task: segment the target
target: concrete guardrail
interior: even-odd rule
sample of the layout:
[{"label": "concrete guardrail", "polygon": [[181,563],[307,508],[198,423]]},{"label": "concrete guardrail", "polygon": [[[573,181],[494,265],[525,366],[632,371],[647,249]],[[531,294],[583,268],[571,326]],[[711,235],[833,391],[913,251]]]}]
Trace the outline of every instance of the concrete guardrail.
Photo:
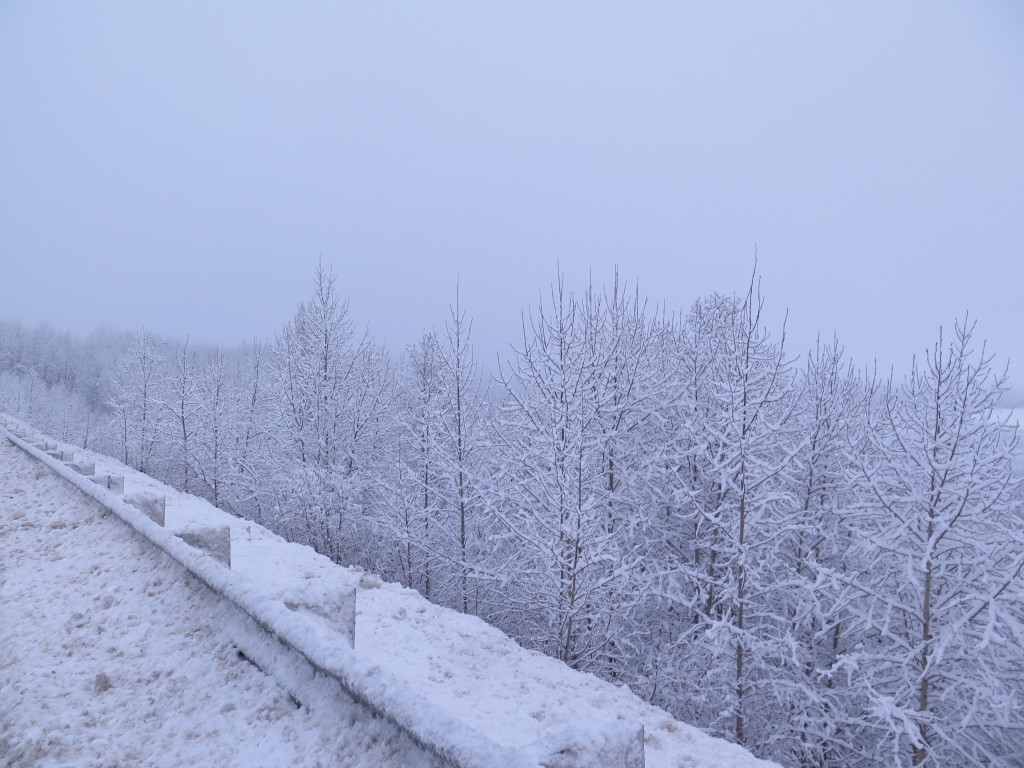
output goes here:
[{"label": "concrete guardrail", "polygon": [[[244,578],[231,570],[231,529],[228,525],[170,531],[166,529],[166,497],[140,492],[126,493],[126,481],[123,475],[97,475],[94,460],[77,460],[76,454],[5,414],[0,434],[125,522],[157,548],[171,557],[234,609],[238,644],[247,658],[280,681],[298,700],[308,702],[341,692],[397,726],[423,748],[457,768],[644,768],[644,726],[622,720],[598,728],[584,726],[548,737],[519,749],[506,748],[472,729],[375,664],[359,656],[355,649],[356,590],[342,590],[331,605],[295,606],[258,595]],[[330,621],[334,632],[308,620],[299,609],[304,608]]]}]

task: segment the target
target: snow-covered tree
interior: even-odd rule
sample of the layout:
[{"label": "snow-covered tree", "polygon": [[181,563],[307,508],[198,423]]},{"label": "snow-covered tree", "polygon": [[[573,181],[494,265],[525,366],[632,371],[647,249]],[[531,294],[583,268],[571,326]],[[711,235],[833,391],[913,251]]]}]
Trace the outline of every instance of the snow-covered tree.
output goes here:
[{"label": "snow-covered tree", "polygon": [[238,434],[241,397],[236,385],[236,380],[222,350],[217,350],[195,377],[195,397],[198,405],[194,415],[194,429],[191,454],[194,465],[194,472],[203,493],[215,506],[231,509],[230,494],[226,492],[229,487],[232,469],[232,451],[237,452],[240,442]]},{"label": "snow-covered tree", "polygon": [[162,392],[161,404],[165,410],[162,426],[164,430],[161,441],[164,447],[165,465],[161,467],[160,474],[170,479],[176,486],[187,492],[193,491],[193,476],[196,470],[196,463],[194,439],[198,423],[199,396],[197,390],[197,376],[193,354],[187,341],[174,351],[172,359],[163,374],[163,379],[160,383]]},{"label": "snow-covered tree", "polygon": [[402,583],[417,589],[428,599],[437,600],[438,563],[443,546],[443,526],[447,510],[444,477],[440,475],[441,451],[439,436],[442,403],[440,389],[440,346],[434,332],[423,333],[418,344],[406,349],[400,376],[399,423],[394,431],[395,447],[393,473],[388,479],[390,488],[384,525],[396,541],[396,561]]},{"label": "snow-covered tree", "polygon": [[260,503],[271,508],[275,526],[287,534],[311,544],[338,560],[350,560],[367,542],[367,521],[371,516],[364,507],[372,470],[385,451],[381,431],[388,418],[393,386],[390,361],[383,349],[373,344],[368,336],[357,337],[345,302],[337,294],[334,277],[321,267],[317,272],[313,296],[301,306],[276,339],[271,351],[268,435],[256,464],[270,481],[262,485],[262,492],[272,497]]},{"label": "snow-covered tree", "polygon": [[296,314],[278,336],[272,350],[272,369],[276,444],[267,459],[279,494],[277,509],[282,522],[293,534],[318,547],[330,549],[335,546],[344,517],[351,511],[350,476],[346,463],[349,459],[346,405],[355,374],[357,351],[354,347],[354,329],[348,315],[348,305],[337,296],[334,277],[321,268],[317,271],[314,295],[300,306]]},{"label": "snow-covered tree", "polygon": [[501,492],[492,500],[492,510],[517,542],[516,589],[508,594],[509,604],[518,604],[531,641],[576,667],[589,668],[606,662],[628,600],[636,599],[629,580],[639,567],[634,530],[640,523],[634,479],[637,426],[644,418],[639,371],[648,371],[646,332],[639,307],[616,295],[609,302],[592,288],[578,298],[567,291],[561,274],[549,297],[524,324],[524,343],[503,373],[504,402],[498,422]]},{"label": "snow-covered tree", "polygon": [[160,381],[164,355],[161,343],[149,333],[142,331],[133,340],[124,359],[120,363],[112,381],[112,399],[107,403],[114,414],[115,431],[122,460],[143,472],[154,470],[153,460],[157,452],[165,411],[160,399]]},{"label": "snow-covered tree", "polygon": [[256,342],[236,371],[238,404],[237,440],[230,455],[231,471],[229,476],[231,505],[236,512],[265,525],[274,525],[277,494],[272,490],[274,461],[272,447],[276,442],[271,430],[274,420],[273,398],[270,392],[264,343]]},{"label": "snow-covered tree", "polygon": [[132,465],[346,563],[356,563],[419,589],[435,601],[482,616],[525,643],[632,689],[673,713],[787,765],[816,768],[994,766],[1024,764],[1024,486],[1013,478],[1024,466],[1015,431],[995,416],[1005,384],[986,352],[972,353],[973,326],[964,322],[915,366],[902,386],[853,373],[836,342],[816,348],[797,371],[765,321],[756,275],[744,296],[705,296],[680,318],[651,313],[635,289],[569,291],[562,275],[523,322],[522,344],[485,388],[458,297],[443,332],[428,332],[398,361],[354,327],[333,275],[320,268],[313,291],[271,345],[212,351],[102,329],[83,340],[58,331],[0,322],[0,409],[62,439],[114,453]]},{"label": "snow-covered tree", "polygon": [[857,714],[841,664],[853,643],[851,637],[850,601],[857,596],[840,580],[826,578],[830,572],[846,576],[856,567],[850,560],[854,543],[843,519],[854,495],[847,480],[849,461],[849,440],[864,391],[861,380],[852,370],[836,340],[827,345],[818,344],[808,356],[799,381],[799,404],[795,415],[800,447],[792,472],[793,496],[798,508],[790,550],[782,553],[784,577],[792,582],[784,609],[790,620],[791,663],[786,667],[780,697],[789,727],[779,731],[772,754],[781,761],[814,766],[845,766],[843,742],[849,735],[849,723]]},{"label": "snow-covered tree", "polygon": [[490,443],[486,435],[487,402],[480,369],[475,359],[472,344],[472,324],[461,307],[458,289],[455,303],[450,309],[450,316],[445,326],[445,339],[438,344],[439,362],[439,391],[441,405],[436,433],[439,439],[440,449],[437,453],[438,473],[446,477],[447,504],[451,512],[448,525],[448,544],[440,554],[447,560],[448,570],[454,580],[451,604],[464,612],[478,609],[482,586],[481,566],[485,561],[485,538],[491,526],[484,517],[481,492],[491,458]]},{"label": "snow-covered tree", "polygon": [[741,743],[763,744],[768,752],[779,731],[775,724],[782,676],[790,676],[787,605],[792,587],[784,567],[801,529],[792,479],[799,440],[793,416],[796,401],[791,367],[782,343],[772,341],[762,317],[763,301],[753,279],[745,298],[714,296],[697,302],[680,337],[679,378],[687,388],[673,417],[679,433],[664,465],[668,483],[662,530],[675,539],[665,544],[661,594],[675,605],[671,613],[679,624],[665,642],[661,667],[700,671],[673,687],[687,697],[694,719]]},{"label": "snow-covered tree", "polygon": [[973,351],[973,323],[957,323],[951,340],[941,337],[923,361],[916,361],[903,386],[887,388],[865,413],[864,449],[859,461],[860,498],[848,523],[856,546],[850,557],[861,566],[853,582],[862,595],[858,620],[862,647],[849,655],[870,708],[861,721],[863,758],[848,757],[847,764],[928,766],[1009,765],[1024,762],[1024,683],[1024,605],[1021,586],[1024,567],[1024,527],[1014,497],[1013,457],[1017,451],[1017,435],[993,417],[1006,377],[995,374],[987,350]]}]

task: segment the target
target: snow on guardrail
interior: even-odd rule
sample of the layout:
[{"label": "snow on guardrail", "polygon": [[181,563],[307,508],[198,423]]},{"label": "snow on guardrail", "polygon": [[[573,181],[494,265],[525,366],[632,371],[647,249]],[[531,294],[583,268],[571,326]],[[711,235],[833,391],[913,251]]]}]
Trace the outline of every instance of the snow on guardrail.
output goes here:
[{"label": "snow on guardrail", "polygon": [[[176,491],[103,455],[59,445],[6,415],[2,435],[119,517],[238,610],[237,642],[243,653],[301,701],[315,708],[318,699],[343,693],[397,725],[423,747],[457,768],[621,767],[768,768],[776,764],[757,759],[738,746],[710,737],[641,701],[629,691],[575,671],[550,658],[523,649],[483,621],[430,604],[414,591],[384,583],[356,568],[342,568],[301,545],[288,543],[258,525],[231,516],[198,499]],[[262,632],[244,631],[254,623]]]}]

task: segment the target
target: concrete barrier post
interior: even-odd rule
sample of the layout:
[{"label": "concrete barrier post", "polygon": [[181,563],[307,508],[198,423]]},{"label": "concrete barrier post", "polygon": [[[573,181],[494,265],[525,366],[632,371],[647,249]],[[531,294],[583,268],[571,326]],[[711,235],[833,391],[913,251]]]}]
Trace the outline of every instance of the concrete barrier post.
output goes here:
[{"label": "concrete barrier post", "polygon": [[228,567],[231,568],[231,546],[230,525],[221,525],[175,531],[174,533],[186,543],[205,552]]},{"label": "concrete barrier post", "polygon": [[102,475],[94,475],[89,475],[89,479],[95,483],[110,490],[115,493],[124,493],[124,476]]},{"label": "concrete barrier post", "polygon": [[[355,632],[357,591],[355,587],[345,587],[339,589],[332,594],[318,601],[314,604],[307,604],[302,606],[325,620],[344,637],[350,648],[355,648]],[[298,606],[286,604],[294,610],[298,610]]]},{"label": "concrete barrier post", "polygon": [[87,462],[83,461],[70,464],[71,469],[81,474],[89,476],[95,476],[95,462]]},{"label": "concrete barrier post", "polygon": [[166,496],[147,493],[126,494],[124,501],[136,507],[154,522],[160,526],[164,526],[166,521]]},{"label": "concrete barrier post", "polygon": [[644,728],[641,724],[620,720],[608,724],[585,727],[552,735],[521,749],[533,760],[545,768],[645,768]]},{"label": "concrete barrier post", "polygon": [[355,635],[357,590],[353,587],[348,589],[339,591],[337,603],[332,607],[333,619],[335,625],[346,639],[350,648],[355,648]]}]

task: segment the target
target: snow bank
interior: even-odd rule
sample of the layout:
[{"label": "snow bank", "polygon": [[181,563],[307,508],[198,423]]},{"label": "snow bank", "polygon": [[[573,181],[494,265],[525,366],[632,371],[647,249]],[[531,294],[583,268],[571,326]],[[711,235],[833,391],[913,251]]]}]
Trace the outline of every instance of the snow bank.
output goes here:
[{"label": "snow bank", "polygon": [[270,638],[247,617],[153,547],[103,507],[85,497],[7,441],[0,439],[0,662],[0,766],[7,768],[196,768],[324,768],[327,764],[358,768],[443,768],[443,761],[424,751],[397,727],[335,691],[299,708],[286,690],[240,655],[237,649]]},{"label": "snow bank", "polygon": [[[317,701],[332,696],[332,685],[400,727],[421,745],[453,765],[469,768],[564,766],[647,766],[654,768],[766,768],[775,764],[756,759],[740,747],[712,738],[639,699],[628,690],[572,670],[555,660],[521,648],[503,633],[476,618],[432,605],[413,590],[382,582],[357,568],[342,568],[307,547],[289,543],[256,524],[233,517],[202,500],[174,490],[107,457],[33,435],[26,425],[6,419],[19,436],[0,430],[9,440],[115,514],[238,609],[232,621],[247,657],[274,676],[300,700]],[[230,567],[186,543],[173,532],[217,528],[230,530]],[[125,500],[138,495],[163,497],[166,529]],[[70,468],[66,463],[91,464],[96,475],[124,477],[125,498]],[[59,460],[34,445],[34,441],[59,454]],[[247,631],[247,623],[263,631]]]}]

